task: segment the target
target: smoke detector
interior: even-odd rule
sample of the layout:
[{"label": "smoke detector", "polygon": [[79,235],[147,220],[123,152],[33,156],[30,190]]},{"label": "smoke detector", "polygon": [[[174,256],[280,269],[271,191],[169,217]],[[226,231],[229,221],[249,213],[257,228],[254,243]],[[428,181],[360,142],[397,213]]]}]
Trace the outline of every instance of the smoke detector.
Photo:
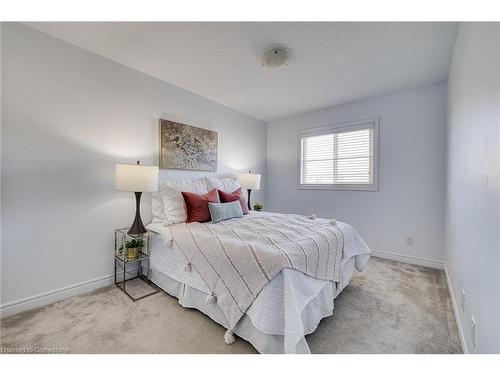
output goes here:
[{"label": "smoke detector", "polygon": [[289,57],[287,51],[283,48],[273,48],[264,53],[261,61],[261,65],[267,69],[276,71],[282,69],[287,66],[288,66],[289,62]]}]

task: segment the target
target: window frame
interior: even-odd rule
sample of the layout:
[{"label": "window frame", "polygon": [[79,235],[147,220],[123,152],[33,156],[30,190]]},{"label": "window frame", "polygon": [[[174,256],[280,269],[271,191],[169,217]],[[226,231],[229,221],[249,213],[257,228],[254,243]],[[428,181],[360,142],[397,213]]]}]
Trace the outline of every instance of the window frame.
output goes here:
[{"label": "window frame", "polygon": [[[323,126],[304,129],[299,129],[298,133],[297,174],[297,189],[304,190],[333,190],[368,191],[378,191],[379,189],[379,126],[379,117],[371,117],[359,120],[336,123]],[[302,174],[302,139],[308,137],[365,129],[373,127],[373,178],[371,184],[301,184]]]}]

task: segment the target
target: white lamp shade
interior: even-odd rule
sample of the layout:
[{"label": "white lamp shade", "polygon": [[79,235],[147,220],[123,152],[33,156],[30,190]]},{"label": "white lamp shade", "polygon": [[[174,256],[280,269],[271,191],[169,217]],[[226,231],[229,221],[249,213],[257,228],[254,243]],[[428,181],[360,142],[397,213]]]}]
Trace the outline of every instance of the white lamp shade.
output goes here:
[{"label": "white lamp shade", "polygon": [[245,189],[259,190],[260,188],[260,184],[261,176],[260,174],[248,173],[239,173],[238,175],[238,179],[242,188]]},{"label": "white lamp shade", "polygon": [[134,165],[128,164],[116,164],[116,190],[139,192],[150,192],[157,191],[158,187],[158,178],[159,168],[155,166]]}]

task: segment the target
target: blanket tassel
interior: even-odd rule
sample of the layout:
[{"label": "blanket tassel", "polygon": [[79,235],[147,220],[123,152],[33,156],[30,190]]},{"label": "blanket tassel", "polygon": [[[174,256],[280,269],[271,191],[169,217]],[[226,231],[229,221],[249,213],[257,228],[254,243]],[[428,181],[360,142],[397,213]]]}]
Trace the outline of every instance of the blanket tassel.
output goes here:
[{"label": "blanket tassel", "polygon": [[230,345],[234,343],[235,342],[235,338],[233,333],[232,331],[228,329],[225,333],[224,336],[224,342],[228,345]]},{"label": "blanket tassel", "polygon": [[216,303],[217,297],[216,299],[216,295],[212,294],[206,297],[205,302],[208,304],[212,304]]},{"label": "blanket tassel", "polygon": [[184,271],[187,272],[191,272],[192,268],[191,264],[189,263],[187,263],[184,267]]},{"label": "blanket tassel", "polygon": [[337,221],[336,219],[332,219],[328,222],[333,226],[336,226],[337,225]]},{"label": "blanket tassel", "polygon": [[316,219],[316,215],[315,214],[312,214],[307,216],[305,217],[312,220],[315,220]]}]

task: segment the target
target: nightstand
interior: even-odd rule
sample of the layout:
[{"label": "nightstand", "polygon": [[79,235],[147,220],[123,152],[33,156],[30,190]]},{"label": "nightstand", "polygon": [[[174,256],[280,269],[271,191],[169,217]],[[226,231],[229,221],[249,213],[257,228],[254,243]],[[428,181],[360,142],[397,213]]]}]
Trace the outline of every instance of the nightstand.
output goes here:
[{"label": "nightstand", "polygon": [[[114,283],[118,287],[134,302],[160,292],[160,289],[150,282],[149,278],[150,272],[150,237],[154,235],[151,231],[143,234],[136,235],[127,233],[128,227],[114,230],[115,242],[114,265]],[[126,244],[132,241],[144,241],[143,245],[139,250],[127,252]],[[122,271],[121,280],[118,280],[118,271],[119,267]],[[134,274],[137,272],[137,276],[127,278],[127,275]],[[145,263],[146,275],[143,274],[143,266]],[[132,266],[136,266],[136,270],[131,270]]]}]

